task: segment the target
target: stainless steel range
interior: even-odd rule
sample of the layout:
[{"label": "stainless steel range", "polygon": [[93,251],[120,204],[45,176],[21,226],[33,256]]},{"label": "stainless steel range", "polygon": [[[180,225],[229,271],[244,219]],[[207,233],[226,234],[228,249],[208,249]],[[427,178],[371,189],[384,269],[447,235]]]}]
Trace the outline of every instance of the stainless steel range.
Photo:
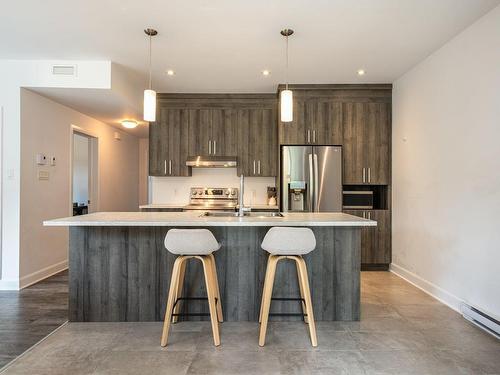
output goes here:
[{"label": "stainless steel range", "polygon": [[190,189],[190,200],[189,205],[185,206],[183,210],[186,211],[195,211],[199,210],[208,211],[226,211],[231,212],[235,211],[238,203],[238,188],[210,188],[196,187]]}]

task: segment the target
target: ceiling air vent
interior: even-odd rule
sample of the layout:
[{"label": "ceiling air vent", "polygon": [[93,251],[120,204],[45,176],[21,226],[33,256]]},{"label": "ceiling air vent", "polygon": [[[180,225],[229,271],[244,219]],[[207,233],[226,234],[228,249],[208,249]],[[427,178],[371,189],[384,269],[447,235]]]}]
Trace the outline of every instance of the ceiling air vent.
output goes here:
[{"label": "ceiling air vent", "polygon": [[52,73],[53,75],[72,76],[76,76],[76,65],[53,65],[52,68]]}]

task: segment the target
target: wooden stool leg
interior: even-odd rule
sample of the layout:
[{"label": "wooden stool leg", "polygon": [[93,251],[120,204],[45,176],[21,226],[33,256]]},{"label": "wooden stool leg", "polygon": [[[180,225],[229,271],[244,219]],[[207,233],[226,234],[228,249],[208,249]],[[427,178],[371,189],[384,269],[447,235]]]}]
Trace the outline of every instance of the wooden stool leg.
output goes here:
[{"label": "wooden stool leg", "polygon": [[268,262],[268,275],[265,282],[264,287],[264,293],[262,314],[261,321],[259,340],[259,346],[265,346],[265,341],[267,329],[269,313],[270,306],[272,295],[274,281],[277,262],[283,257],[271,255]]},{"label": "wooden stool leg", "polygon": [[[174,304],[176,300],[182,296],[183,287],[185,275],[186,266],[187,262],[183,261],[180,266],[179,273],[179,280],[175,298],[174,302]],[[181,301],[178,301],[174,308],[173,314],[179,314],[180,311]],[[172,316],[172,323],[177,323],[180,317],[176,316]]]},{"label": "wooden stool leg", "polygon": [[209,307],[210,311],[210,316],[213,334],[214,343],[215,347],[220,345],[219,327],[218,325],[217,312],[215,301],[215,293],[213,285],[213,274],[210,257],[208,256],[200,256],[196,258],[201,259],[203,266],[204,270],[206,287],[208,296]]},{"label": "wooden stool leg", "polygon": [[300,256],[298,257],[294,257],[296,261],[299,266],[300,272],[300,278],[304,294],[307,314],[308,316],[308,324],[310,333],[311,343],[313,347],[317,347],[317,340],[313,310],[312,301],[311,297],[309,284],[306,264],[303,258]]},{"label": "wooden stool leg", "polygon": [[262,319],[262,315],[264,302],[265,294],[265,286],[267,282],[268,278],[269,268],[270,255],[268,258],[265,275],[263,291],[261,301],[259,317],[259,323],[261,323]]},{"label": "wooden stool leg", "polygon": [[213,279],[212,277],[212,279],[214,283],[215,295],[217,299],[217,305],[216,303],[218,320],[221,324],[223,321],[222,302],[221,300],[219,286],[217,274],[216,264],[215,257],[213,253],[209,255],[212,266]]},{"label": "wooden stool leg", "polygon": [[165,314],[161,343],[163,347],[167,345],[168,337],[172,315],[173,306],[175,301],[177,289],[179,278],[179,273],[180,267],[185,260],[185,256],[180,256],[175,260],[173,268],[170,285]]},{"label": "wooden stool leg", "polygon": [[[304,293],[302,282],[300,276],[300,269],[299,264],[296,259],[294,259],[296,264],[297,271],[297,275],[300,292],[300,295],[303,300],[301,303],[302,309],[303,314],[307,314],[305,302]],[[306,316],[304,316],[304,321],[307,325],[308,321],[308,317]]]}]

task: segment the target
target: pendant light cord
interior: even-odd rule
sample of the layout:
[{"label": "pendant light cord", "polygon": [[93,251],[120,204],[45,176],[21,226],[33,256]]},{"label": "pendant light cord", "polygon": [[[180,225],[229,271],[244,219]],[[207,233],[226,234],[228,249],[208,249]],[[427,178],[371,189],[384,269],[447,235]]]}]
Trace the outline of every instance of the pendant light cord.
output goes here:
[{"label": "pendant light cord", "polygon": [[149,88],[151,91],[152,87],[152,46],[151,48],[152,42],[152,36],[153,35],[149,34]]},{"label": "pendant light cord", "polygon": [[288,90],[288,75],[289,63],[289,59],[288,54],[289,56],[288,47],[288,34],[286,37],[286,69],[285,74],[286,90]]}]

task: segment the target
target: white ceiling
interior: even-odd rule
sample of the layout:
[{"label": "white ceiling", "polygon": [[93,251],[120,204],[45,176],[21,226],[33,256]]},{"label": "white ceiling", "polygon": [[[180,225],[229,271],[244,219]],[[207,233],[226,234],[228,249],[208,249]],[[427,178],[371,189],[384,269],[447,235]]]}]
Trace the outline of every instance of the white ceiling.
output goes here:
[{"label": "white ceiling", "polygon": [[[149,26],[157,29],[159,34],[153,41],[154,88],[160,92],[275,92],[277,84],[284,81],[284,39],[278,32],[286,26],[296,30],[290,41],[290,83],[333,83],[392,82],[481,16],[499,4],[500,0],[253,0],[87,0],[83,1],[51,0],[17,0],[3,3],[0,18],[0,58],[27,59],[111,60],[141,75],[146,83],[148,43],[143,29]],[[177,73],[172,77],[165,75],[165,69],[173,69]],[[356,72],[361,67],[368,73],[363,77],[357,76]],[[265,78],[261,73],[262,69],[270,69],[271,75]]]}]

